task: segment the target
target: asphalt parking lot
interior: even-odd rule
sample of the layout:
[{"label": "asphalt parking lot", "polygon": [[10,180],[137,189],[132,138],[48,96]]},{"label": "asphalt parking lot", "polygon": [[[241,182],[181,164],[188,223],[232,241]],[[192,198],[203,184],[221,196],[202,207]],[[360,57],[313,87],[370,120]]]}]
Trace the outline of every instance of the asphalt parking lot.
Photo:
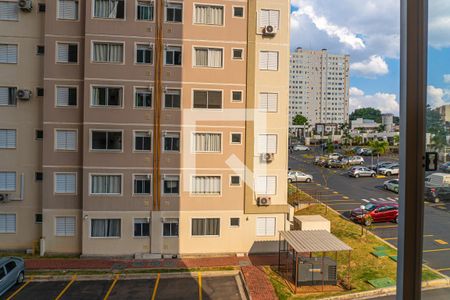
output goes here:
[{"label": "asphalt parking lot", "polygon": [[93,300],[97,299],[108,300],[130,299],[143,300],[149,300],[159,299],[163,300],[174,299],[188,300],[195,299],[224,299],[236,300],[247,299],[242,282],[239,275],[203,276],[199,273],[189,277],[181,277],[170,274],[166,276],[154,275],[155,278],[137,279],[128,279],[118,275],[108,280],[89,280],[85,278],[80,279],[75,276],[72,279],[63,281],[39,281],[29,278],[23,285],[17,285],[0,298],[2,299],[11,300],[75,300],[86,299]]}]

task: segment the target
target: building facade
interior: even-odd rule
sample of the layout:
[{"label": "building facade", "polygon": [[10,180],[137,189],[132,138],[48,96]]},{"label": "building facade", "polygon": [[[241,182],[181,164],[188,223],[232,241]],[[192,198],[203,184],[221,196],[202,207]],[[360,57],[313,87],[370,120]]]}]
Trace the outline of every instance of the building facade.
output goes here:
[{"label": "building facade", "polygon": [[[117,255],[185,255],[274,251],[277,246],[278,231],[287,228],[287,162],[289,22],[289,0],[210,1],[78,0],[32,1],[32,9],[18,8],[18,1],[0,0],[0,48],[0,59],[7,57],[0,64],[0,133],[5,136],[5,147],[0,148],[0,194],[6,198],[0,204],[0,236],[2,249],[34,248],[40,242],[41,253],[79,253],[86,256]],[[31,90],[30,100],[20,100],[18,95]],[[10,57],[10,48],[18,50],[15,60]],[[30,27],[35,37],[30,40]]]},{"label": "building facade", "polygon": [[290,56],[289,120],[291,125],[296,115],[300,114],[307,118],[310,126],[315,127],[318,123],[320,128],[332,128],[349,121],[349,69],[350,57],[347,55],[336,55],[328,53],[326,49],[318,51],[298,48]]}]

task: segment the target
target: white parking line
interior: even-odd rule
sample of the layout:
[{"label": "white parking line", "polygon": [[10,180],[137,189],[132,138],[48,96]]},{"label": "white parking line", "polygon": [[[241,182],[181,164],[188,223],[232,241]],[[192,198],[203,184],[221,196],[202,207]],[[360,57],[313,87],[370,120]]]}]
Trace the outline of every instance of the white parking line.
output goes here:
[{"label": "white parking line", "polygon": [[363,201],[369,203],[370,201],[366,199],[360,199]]},{"label": "white parking line", "polygon": [[378,202],[378,200],[374,198],[371,198],[369,199],[375,202]]},{"label": "white parking line", "polygon": [[386,198],[391,201],[395,202],[398,200],[388,197]]}]

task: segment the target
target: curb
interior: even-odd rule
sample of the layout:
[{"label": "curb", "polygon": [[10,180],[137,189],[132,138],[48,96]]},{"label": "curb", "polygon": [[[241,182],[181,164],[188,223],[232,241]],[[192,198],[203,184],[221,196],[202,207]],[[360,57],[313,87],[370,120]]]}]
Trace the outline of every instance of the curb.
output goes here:
[{"label": "curb", "polygon": [[[249,290],[249,289],[246,282],[244,278],[244,276],[241,270],[239,272],[239,276],[240,282],[244,291],[244,296],[245,294],[246,299],[251,300],[252,300]],[[239,287],[239,284],[238,285]]]}]

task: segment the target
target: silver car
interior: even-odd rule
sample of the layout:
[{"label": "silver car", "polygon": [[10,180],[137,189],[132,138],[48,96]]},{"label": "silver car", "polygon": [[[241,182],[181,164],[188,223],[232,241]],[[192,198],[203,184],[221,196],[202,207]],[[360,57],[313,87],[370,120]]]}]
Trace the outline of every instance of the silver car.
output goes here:
[{"label": "silver car", "polygon": [[364,177],[374,177],[376,176],[376,172],[366,167],[353,167],[348,171],[348,175],[355,178]]},{"label": "silver car", "polygon": [[0,296],[7,292],[8,290],[16,284],[19,284],[23,282],[25,277],[25,268],[23,259],[18,257],[4,257],[0,259]]},{"label": "silver car", "polygon": [[313,180],[313,176],[308,174],[306,174],[300,171],[289,171],[288,174],[288,181],[289,183],[296,182],[306,182],[308,183],[312,181]]}]

